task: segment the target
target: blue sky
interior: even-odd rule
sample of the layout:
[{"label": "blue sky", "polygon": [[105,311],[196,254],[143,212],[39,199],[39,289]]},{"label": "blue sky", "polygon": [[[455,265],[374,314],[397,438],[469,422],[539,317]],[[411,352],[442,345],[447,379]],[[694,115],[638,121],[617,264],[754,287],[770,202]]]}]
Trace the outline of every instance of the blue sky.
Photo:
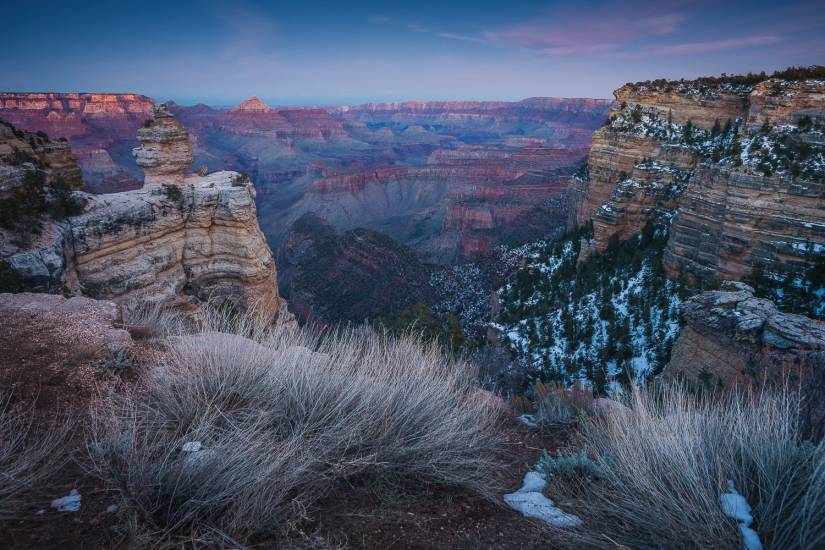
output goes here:
[{"label": "blue sky", "polygon": [[121,3],[86,0],[79,2],[14,2],[3,7],[4,31],[0,35],[0,91],[104,91],[144,93],[157,99],[228,106],[254,94],[272,104],[324,104],[415,99],[519,99],[532,96],[609,97],[612,90],[626,81],[663,77],[680,78],[725,72],[770,71],[790,65],[825,64],[825,2],[655,1],[627,2],[439,1],[391,2],[231,2],[218,0]]}]

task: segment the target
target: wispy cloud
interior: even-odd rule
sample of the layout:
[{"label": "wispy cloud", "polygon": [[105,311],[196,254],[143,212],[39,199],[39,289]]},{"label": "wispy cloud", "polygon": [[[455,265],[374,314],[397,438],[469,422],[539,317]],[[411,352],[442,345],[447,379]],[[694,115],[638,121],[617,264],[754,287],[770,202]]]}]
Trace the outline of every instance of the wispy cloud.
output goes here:
[{"label": "wispy cloud", "polygon": [[368,16],[368,20],[373,24],[382,25],[390,21],[390,19],[388,16],[379,14],[373,14]]},{"label": "wispy cloud", "polygon": [[412,23],[407,25],[408,30],[415,33],[427,33],[430,31],[424,27],[420,25],[415,23]]},{"label": "wispy cloud", "polygon": [[562,55],[585,54],[613,50],[646,38],[669,35],[675,33],[687,18],[683,13],[661,13],[642,18],[635,17],[631,14],[611,10],[582,15],[579,11],[574,17],[563,16],[561,20],[545,23],[529,23],[486,32],[485,37],[488,41],[505,45],[515,45],[550,55]]},{"label": "wispy cloud", "polygon": [[750,37],[678,44],[653,48],[648,51],[657,53],[661,55],[684,54],[698,54],[745,48],[764,46],[776,44],[783,41],[783,38],[779,36],[757,36]]},{"label": "wispy cloud", "polygon": [[489,43],[489,40],[485,38],[458,34],[447,32],[440,32],[435,35],[442,38],[484,44]]}]

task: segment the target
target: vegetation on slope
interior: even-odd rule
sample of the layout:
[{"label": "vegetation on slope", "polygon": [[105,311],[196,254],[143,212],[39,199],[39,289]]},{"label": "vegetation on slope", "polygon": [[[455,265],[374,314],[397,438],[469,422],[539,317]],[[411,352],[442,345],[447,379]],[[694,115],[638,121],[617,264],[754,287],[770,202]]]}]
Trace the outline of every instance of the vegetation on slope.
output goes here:
[{"label": "vegetation on slope", "polygon": [[683,293],[681,286],[665,277],[660,264],[667,234],[648,225],[640,236],[623,242],[614,237],[605,252],[593,254],[579,262],[581,241],[591,238],[593,229],[586,227],[577,229],[559,241],[536,243],[526,263],[499,291],[500,312],[495,325],[504,336],[504,341],[531,380],[556,381],[591,380],[599,394],[604,394],[611,379],[629,383],[659,372],[668,361],[670,348],[679,330],[679,309]]},{"label": "vegetation on slope", "polygon": [[437,346],[424,346],[416,337],[384,338],[367,329],[332,333],[320,339],[296,330],[259,328],[242,319],[232,323],[219,319],[201,332],[168,338],[169,360],[154,366],[128,391],[102,404],[95,414],[95,430],[89,448],[94,471],[121,495],[123,506],[156,533],[220,530],[242,540],[254,535],[279,535],[309,514],[317,501],[342,483],[362,484],[374,491],[429,485],[458,487],[486,496],[495,492],[498,411],[489,399],[480,399],[464,365],[444,356]]},{"label": "vegetation on slope", "polygon": [[812,79],[825,80],[825,66],[815,65],[809,67],[802,66],[798,67],[792,66],[784,70],[776,71],[769,75],[765,72],[755,73],[750,72],[744,75],[728,75],[724,73],[719,76],[705,76],[690,80],[682,79],[676,80],[658,79],[625,84],[634,89],[642,91],[670,92],[672,91],[683,92],[707,93],[715,91],[723,91],[735,93],[749,93],[753,86],[769,79],[780,79],[788,81],[798,81]]}]

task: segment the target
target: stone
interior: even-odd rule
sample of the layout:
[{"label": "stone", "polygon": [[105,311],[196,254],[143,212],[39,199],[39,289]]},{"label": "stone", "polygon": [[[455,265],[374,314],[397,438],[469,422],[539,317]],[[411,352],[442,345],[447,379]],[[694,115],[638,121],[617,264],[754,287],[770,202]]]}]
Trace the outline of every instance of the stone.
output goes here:
[{"label": "stone", "polygon": [[804,316],[780,312],[771,301],[753,296],[753,289],[743,283],[725,283],[725,290],[704,292],[687,300],[683,308],[685,325],[675,343],[671,355],[671,359],[661,376],[665,379],[679,378],[684,380],[726,386],[744,379],[777,378],[790,369],[802,371],[813,366],[815,356],[825,351],[825,322],[811,319]]},{"label": "stone", "polygon": [[145,174],[144,181],[145,186],[176,185],[182,184],[187,175],[193,161],[193,154],[187,131],[169,111],[165,105],[159,105],[152,108],[151,113],[152,117],[143,127],[138,130],[137,136],[142,145],[132,151],[138,166],[142,168]]}]

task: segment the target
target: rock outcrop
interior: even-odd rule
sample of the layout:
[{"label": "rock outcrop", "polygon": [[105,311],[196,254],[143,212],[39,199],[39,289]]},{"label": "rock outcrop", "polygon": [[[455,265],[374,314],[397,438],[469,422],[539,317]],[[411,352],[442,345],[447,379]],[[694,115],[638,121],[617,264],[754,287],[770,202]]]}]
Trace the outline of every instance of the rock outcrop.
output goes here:
[{"label": "rock outcrop", "polygon": [[781,374],[822,368],[819,358],[825,350],[825,322],[813,320],[808,317],[780,312],[770,300],[754,297],[754,289],[742,283],[726,282],[721,291],[708,291],[687,300],[683,309],[685,324],[672,350],[671,359],[662,376],[667,379],[679,378],[712,386],[728,386],[736,381],[759,379],[765,376],[774,380],[781,380]]},{"label": "rock outcrop", "polygon": [[154,110],[154,120],[139,134],[144,146],[136,150],[136,156],[147,172],[147,185],[140,189],[116,194],[86,196],[85,211],[58,224],[49,224],[43,233],[51,239],[42,247],[18,251],[6,260],[22,279],[24,288],[50,292],[70,292],[126,304],[137,301],[151,303],[185,312],[196,312],[201,303],[229,304],[237,310],[252,310],[264,320],[274,320],[284,308],[278,294],[274,259],[257,222],[254,187],[247,177],[235,172],[223,171],[202,176],[188,173],[192,153],[186,131],[164,108]]},{"label": "rock outcrop", "polygon": [[147,121],[137,134],[142,145],[132,151],[137,165],[144,170],[144,186],[173,185],[181,185],[193,161],[193,156],[187,129],[180,124],[164,105],[153,107],[152,113],[153,118]]},{"label": "rock outcrop", "polygon": [[36,133],[19,130],[11,124],[0,120],[0,189],[0,195],[5,194],[19,184],[23,174],[28,170],[37,170],[45,176],[47,183],[59,177],[72,189],[82,189],[83,183],[80,169],[67,141],[50,139],[48,135],[42,132]]},{"label": "rock outcrop", "polygon": [[817,251],[825,245],[825,83],[818,80],[787,81],[771,79],[754,85],[712,84],[693,82],[627,84],[615,91],[616,100],[607,124],[594,133],[587,174],[573,179],[568,194],[571,225],[593,220],[594,238],[589,250],[604,251],[611,236],[626,239],[638,234],[648,222],[670,227],[670,237],[663,261],[669,276],[698,280],[731,278],[741,280],[758,264],[774,271],[792,271],[815,262]]}]

